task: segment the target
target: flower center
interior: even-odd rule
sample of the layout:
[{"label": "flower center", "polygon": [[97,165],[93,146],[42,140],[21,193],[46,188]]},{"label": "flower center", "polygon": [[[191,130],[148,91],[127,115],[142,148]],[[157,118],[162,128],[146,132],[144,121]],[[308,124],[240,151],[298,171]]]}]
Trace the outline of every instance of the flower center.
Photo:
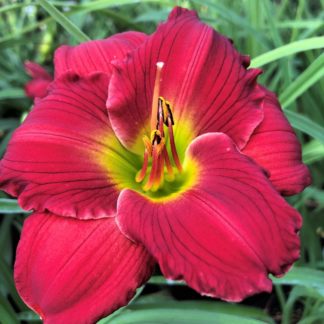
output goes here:
[{"label": "flower center", "polygon": [[[143,165],[140,171],[136,175],[135,181],[139,183],[143,182],[142,190],[147,191],[157,191],[163,184],[165,177],[167,181],[174,181],[174,170],[169,155],[167,141],[168,139],[172,158],[178,172],[182,173],[182,167],[176,148],[173,131],[174,121],[171,104],[161,96],[159,96],[161,79],[161,73],[164,63],[158,61],[152,103],[151,128],[151,139],[146,136],[143,137],[144,151]],[[151,167],[149,172],[149,163]],[[166,178],[164,174],[166,169]]]}]

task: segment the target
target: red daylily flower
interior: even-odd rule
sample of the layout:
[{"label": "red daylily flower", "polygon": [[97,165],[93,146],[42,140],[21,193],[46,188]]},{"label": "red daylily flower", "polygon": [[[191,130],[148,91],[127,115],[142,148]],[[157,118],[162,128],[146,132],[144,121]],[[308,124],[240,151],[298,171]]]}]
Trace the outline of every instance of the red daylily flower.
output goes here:
[{"label": "red daylily flower", "polygon": [[46,96],[47,94],[47,89],[49,85],[53,80],[53,78],[43,67],[36,63],[30,61],[26,61],[24,65],[26,73],[30,75],[32,78],[25,86],[25,92],[27,96],[34,99],[35,98],[42,98]]},{"label": "red daylily flower", "polygon": [[239,301],[254,293],[271,290],[270,273],[280,277],[299,257],[299,232],[302,217],[280,196],[296,194],[311,182],[309,172],[301,161],[300,145],[291,127],[282,112],[275,95],[255,82],[260,70],[248,69],[249,59],[236,51],[230,41],[200,21],[194,11],[176,8],[152,36],[134,32],[119,34],[105,40],[93,41],[74,47],[61,47],[55,54],[55,79],[48,89],[48,95],[39,101],[13,137],[1,164],[1,188],[17,198],[21,206],[35,212],[25,222],[15,264],[15,280],[20,296],[48,323],[91,323],[129,302],[137,288],[149,278],[154,263],[158,262],[163,273],[169,279],[183,279],[190,286],[202,294],[230,301]]}]

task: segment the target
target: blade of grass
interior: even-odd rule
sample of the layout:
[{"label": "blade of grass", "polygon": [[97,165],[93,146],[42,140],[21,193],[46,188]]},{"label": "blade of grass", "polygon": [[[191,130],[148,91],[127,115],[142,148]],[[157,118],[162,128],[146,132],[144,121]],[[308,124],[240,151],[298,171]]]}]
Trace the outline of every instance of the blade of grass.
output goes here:
[{"label": "blade of grass", "polygon": [[19,324],[19,322],[16,316],[15,312],[9,303],[4,297],[0,295],[0,315],[1,323]]},{"label": "blade of grass", "polygon": [[324,35],[319,37],[314,37],[294,42],[277,48],[273,50],[269,51],[254,58],[251,62],[251,67],[259,67],[269,63],[296,53],[314,49],[324,48]]},{"label": "blade of grass", "polygon": [[282,324],[290,324],[293,322],[293,318],[294,306],[297,301],[302,299],[304,297],[310,297],[315,300],[321,297],[312,289],[307,287],[296,286],[298,287],[294,287],[292,291],[290,292],[289,297],[285,306],[283,310],[282,319]]},{"label": "blade of grass", "polygon": [[18,9],[22,7],[26,6],[26,3],[15,3],[13,4],[5,5],[0,8],[0,14],[1,14],[7,11]]},{"label": "blade of grass", "polygon": [[[302,17],[303,13],[305,10],[305,0],[302,0],[298,1],[297,9],[296,11],[295,20],[300,20]],[[291,42],[292,42],[296,40],[298,36],[298,31],[295,27],[294,29],[293,27],[291,36],[290,41]]]},{"label": "blade of grass", "polygon": [[304,318],[297,323],[300,324],[313,324],[318,323],[318,324],[322,323],[324,317],[324,313],[322,310],[321,312]]},{"label": "blade of grass", "polygon": [[91,1],[80,5],[79,7],[80,11],[85,10],[88,12],[90,9],[90,11],[99,10],[111,7],[119,7],[123,5],[128,5],[142,3],[147,3],[145,2],[152,3],[167,4],[172,5],[172,1],[168,0],[140,0],[142,1],[136,0],[117,0],[119,1],[113,0],[98,0],[94,1]]},{"label": "blade of grass", "polygon": [[[121,313],[110,321],[110,323],[119,324],[134,323],[186,323],[190,324],[199,323],[217,323],[250,324],[273,323],[271,319],[263,315],[260,319],[254,318],[252,314],[244,317],[240,314],[233,314],[230,309],[220,311],[220,309],[216,307],[216,303],[192,302],[174,302],[170,303],[156,303],[140,305],[140,304],[131,306],[127,308],[127,311]],[[107,323],[104,319],[99,324],[103,324]]]},{"label": "blade of grass", "polygon": [[0,198],[0,214],[7,214],[24,213],[28,213],[28,212],[20,208],[16,200],[12,199],[2,198]]},{"label": "blade of grass", "polygon": [[10,118],[6,118],[4,119],[0,119],[0,131],[5,131],[10,130],[16,128],[19,124],[19,123],[18,119]]},{"label": "blade of grass", "polygon": [[324,128],[318,124],[312,121],[308,118],[299,113],[287,110],[284,110],[285,114],[289,120],[293,127],[307,134],[323,143],[324,143]]},{"label": "blade of grass", "polygon": [[18,319],[21,321],[31,322],[33,324],[37,324],[37,323],[41,324],[42,322],[39,316],[35,313],[31,311],[24,311],[26,312],[21,312],[17,314]]},{"label": "blade of grass", "polygon": [[12,271],[11,269],[4,260],[0,257],[0,276],[1,280],[5,285],[8,292],[11,296],[16,305],[20,310],[20,311],[24,311],[28,310],[28,308],[24,303],[19,296],[15,287],[14,281],[12,275]]},{"label": "blade of grass", "polygon": [[309,164],[313,163],[320,160],[324,159],[324,147],[323,143],[322,143],[317,140],[312,140],[303,146],[303,159],[304,163]]},{"label": "blade of grass", "polygon": [[[35,5],[35,3],[31,3],[31,1],[27,1],[25,0],[24,3],[19,3],[9,4],[4,6],[0,8],[0,14],[5,12],[8,11],[18,9],[31,5]],[[73,7],[77,5],[75,4],[70,2],[66,2],[62,1],[61,2],[55,1],[51,1],[52,4],[56,6]]]},{"label": "blade of grass", "polygon": [[0,100],[9,99],[25,98],[25,94],[23,89],[19,88],[12,88],[10,89],[0,90]]},{"label": "blade of grass", "polygon": [[243,18],[228,6],[221,5],[220,2],[201,0],[192,0],[192,2],[206,6],[211,10],[215,10],[223,19],[227,21],[231,24],[237,26],[243,30],[248,31],[253,38],[259,41],[259,45],[268,48],[267,40],[264,36],[264,34],[260,33],[257,29],[253,28],[247,18]]},{"label": "blade of grass", "polygon": [[273,282],[280,285],[295,285],[307,287],[315,289],[322,296],[324,296],[324,279],[323,272],[321,271],[305,267],[295,267],[284,276],[285,277],[279,278],[272,278]]},{"label": "blade of grass", "polygon": [[308,66],[306,70],[301,73],[296,80],[292,83],[280,94],[279,99],[283,107],[286,108],[292,103],[310,87],[324,76],[324,54],[322,54],[309,66]]},{"label": "blade of grass", "polygon": [[[246,13],[249,18],[250,26],[256,30],[260,30],[261,28],[262,18],[263,18],[261,14],[263,11],[261,10],[262,6],[262,3],[254,1],[255,0],[247,0],[249,1],[245,1],[245,9]],[[252,37],[248,37],[246,41],[247,41],[247,46],[248,52],[252,57],[258,55],[262,50],[260,52],[260,43],[255,41],[256,40]]]},{"label": "blade of grass", "polygon": [[[135,4],[139,2],[139,0],[122,0],[118,1],[114,0],[99,0],[91,2],[78,5],[69,6],[74,9],[63,14],[66,17],[79,13],[83,14],[97,11],[106,9],[110,7]],[[19,42],[24,45],[26,39],[19,39],[25,34],[31,32],[53,21],[53,17],[51,16],[36,23],[34,23],[24,27],[18,34],[10,35],[0,38],[0,48],[4,48],[9,47],[15,45]],[[152,3],[157,2],[160,4],[168,4],[172,5],[172,2],[168,0],[141,0],[141,3]]]},{"label": "blade of grass", "polygon": [[[269,0],[263,0],[264,11],[267,19],[267,23],[270,27],[269,29],[269,33],[273,42],[274,47],[278,48],[284,45],[280,32],[276,25],[276,19],[274,19],[275,15],[275,7],[273,3]],[[280,79],[278,79],[278,85],[281,85],[283,87],[291,83],[292,74],[292,63],[287,57],[279,61],[279,73],[276,73]],[[275,83],[275,88],[279,88]]]},{"label": "blade of grass", "polygon": [[14,131],[15,130],[12,130],[10,131],[3,137],[1,142],[0,145],[0,157],[2,157],[2,155],[3,155],[5,151],[9,141]]},{"label": "blade of grass", "polygon": [[288,20],[281,22],[277,23],[276,26],[278,29],[287,28],[302,29],[313,28],[317,28],[324,24],[323,23],[322,20],[318,19],[311,19],[307,20]]},{"label": "blade of grass", "polygon": [[55,7],[50,3],[46,0],[38,0],[40,5],[49,13],[52,18],[56,21],[71,35],[79,42],[83,42],[88,41],[91,39],[84,33],[74,24],[63,14]]}]

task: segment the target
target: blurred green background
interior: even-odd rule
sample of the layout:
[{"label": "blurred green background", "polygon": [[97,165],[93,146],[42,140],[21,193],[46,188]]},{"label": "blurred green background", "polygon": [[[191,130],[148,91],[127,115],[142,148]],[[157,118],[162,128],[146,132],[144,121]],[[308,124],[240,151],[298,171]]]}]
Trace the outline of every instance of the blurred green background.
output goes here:
[{"label": "blurred green background", "polygon": [[[62,44],[77,44],[88,39],[103,38],[118,32],[135,30],[152,33],[160,21],[164,20],[175,4],[197,10],[203,20],[233,40],[236,47],[240,52],[252,56],[252,66],[264,69],[260,82],[277,93],[286,115],[292,124],[303,146],[303,158],[310,168],[313,176],[313,184],[302,193],[289,199],[290,203],[302,213],[304,221],[302,232],[302,257],[284,278],[274,279],[274,291],[270,294],[262,294],[249,298],[240,304],[232,304],[201,297],[183,284],[166,281],[157,273],[144,288],[140,290],[132,303],[99,323],[285,323],[317,324],[324,323],[324,216],[324,67],[324,0],[318,0],[263,0],[153,1],[112,0],[80,1],[0,1],[0,155],[2,156],[13,131],[20,123],[31,107],[32,101],[25,97],[23,87],[29,79],[22,66],[25,60],[36,61],[52,71],[53,51]],[[37,316],[25,306],[16,292],[12,276],[15,250],[26,212],[22,211],[14,200],[0,192],[0,324],[39,322]]]}]

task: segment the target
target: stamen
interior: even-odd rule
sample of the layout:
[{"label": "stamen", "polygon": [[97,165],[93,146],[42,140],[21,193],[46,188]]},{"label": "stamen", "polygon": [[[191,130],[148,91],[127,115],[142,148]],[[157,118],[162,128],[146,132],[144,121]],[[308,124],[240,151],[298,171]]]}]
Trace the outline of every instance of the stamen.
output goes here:
[{"label": "stamen", "polygon": [[152,154],[152,145],[148,137],[144,135],[143,140],[145,148],[143,161],[143,165],[141,170],[137,173],[135,178],[136,182],[142,182],[145,177],[147,170],[149,158]]},{"label": "stamen", "polygon": [[163,151],[163,156],[167,170],[168,176],[167,180],[172,181],[174,180],[174,175],[173,170],[166,148]]},{"label": "stamen", "polygon": [[[165,101],[165,105],[167,110],[167,113],[165,115],[168,117],[170,117],[171,123],[173,125],[174,125],[174,121],[173,116],[171,109],[171,106],[169,101]],[[166,118],[166,126],[168,126],[168,118]]]},{"label": "stamen", "polygon": [[148,151],[150,157],[152,154],[152,145],[150,140],[147,136],[143,136],[143,140],[145,149]]},{"label": "stamen", "polygon": [[152,105],[151,124],[151,128],[152,130],[155,129],[156,125],[156,120],[157,112],[159,104],[159,95],[160,89],[161,75],[161,71],[164,65],[164,62],[157,62],[156,64],[157,68],[156,72],[154,88],[153,95]]},{"label": "stamen", "polygon": [[164,174],[164,160],[162,155],[159,155],[158,160],[158,165],[156,175],[156,177],[154,181],[153,185],[151,189],[153,192],[157,191],[162,184],[163,186]]},{"label": "stamen", "polygon": [[157,128],[159,130],[161,137],[164,137],[164,130],[163,126],[164,122],[164,117],[163,106],[164,108],[163,102],[160,96],[159,98],[159,103],[157,119],[158,120],[156,129]]},{"label": "stamen", "polygon": [[150,190],[152,187],[154,183],[154,181],[157,175],[158,165],[158,157],[157,146],[155,145],[153,146],[152,159],[152,168],[147,183],[143,186],[143,190],[146,191]]},{"label": "stamen", "polygon": [[171,150],[173,159],[180,173],[181,171],[182,173],[182,166],[178,156],[175,144],[173,130],[172,124],[172,120],[170,116],[168,116],[168,127],[170,142]]},{"label": "stamen", "polygon": [[145,191],[156,191],[163,185],[165,168],[166,167],[167,174],[166,179],[168,181],[173,181],[175,177],[174,172],[169,155],[168,149],[165,144],[167,132],[168,133],[173,160],[179,172],[182,172],[182,167],[176,148],[173,130],[174,121],[170,102],[159,96],[161,79],[161,73],[164,63],[159,61],[156,65],[156,72],[152,103],[151,124],[151,133],[150,138],[144,135],[143,140],[145,149],[144,153],[142,169],[136,174],[136,182],[142,182],[145,178],[151,160],[151,169],[146,183],[141,187]]},{"label": "stamen", "polygon": [[149,153],[148,153],[147,149],[145,149],[143,161],[143,165],[141,170],[138,172],[137,173],[135,179],[138,183],[143,181],[145,177],[147,170],[149,157]]},{"label": "stamen", "polygon": [[159,130],[156,129],[152,131],[151,134],[151,142],[153,146],[156,142],[156,144],[160,144],[162,138],[161,134]]},{"label": "stamen", "polygon": [[163,123],[166,124],[167,117],[169,113],[169,111],[167,105],[171,106],[169,105],[171,104],[162,97],[159,97],[159,109],[163,110],[162,111]]}]

